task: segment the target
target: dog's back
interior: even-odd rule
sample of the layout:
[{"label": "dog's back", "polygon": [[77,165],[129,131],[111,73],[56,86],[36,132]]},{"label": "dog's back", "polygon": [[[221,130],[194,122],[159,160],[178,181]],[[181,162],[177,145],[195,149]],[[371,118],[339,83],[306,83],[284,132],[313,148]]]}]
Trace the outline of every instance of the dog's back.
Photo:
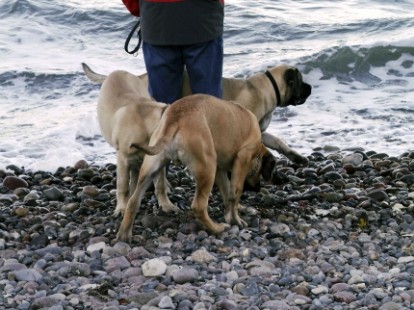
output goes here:
[{"label": "dog's back", "polygon": [[[224,164],[232,160],[235,152],[250,144],[256,144],[260,143],[261,137],[260,129],[254,114],[236,103],[227,102],[212,96],[199,94],[185,97],[177,101],[167,108],[162,118],[149,143],[152,147],[143,146],[144,151],[148,154],[156,154],[179,143],[181,148],[195,150],[190,144],[196,144],[201,140],[210,146],[217,155],[217,160]],[[237,125],[235,124],[244,124],[243,126]],[[176,139],[176,143],[172,142]]]},{"label": "dog's back", "polygon": [[[97,109],[98,119],[102,134],[107,142],[116,148],[116,142],[114,138],[115,125],[127,127],[134,126],[133,122],[145,125],[147,120],[146,115],[152,117],[153,110],[163,109],[165,105],[152,101],[147,88],[147,84],[141,81],[140,78],[125,71],[117,70],[108,75],[103,82],[99,95]],[[156,113],[157,119],[151,119],[152,126],[157,124],[161,113]],[[145,112],[150,108],[151,112]],[[131,121],[126,120],[131,119]]]}]

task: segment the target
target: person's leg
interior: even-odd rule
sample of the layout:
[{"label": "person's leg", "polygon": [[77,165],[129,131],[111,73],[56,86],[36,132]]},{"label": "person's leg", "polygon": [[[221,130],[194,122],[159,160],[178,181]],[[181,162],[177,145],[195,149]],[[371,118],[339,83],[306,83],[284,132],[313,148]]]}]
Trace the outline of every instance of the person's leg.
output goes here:
[{"label": "person's leg", "polygon": [[149,84],[149,92],[156,101],[171,104],[182,96],[182,85],[184,65],[180,48],[165,46],[156,46],[148,44],[144,42],[142,48],[143,46],[144,59],[147,71]]},{"label": "person's leg", "polygon": [[223,41],[222,37],[221,37],[205,43],[192,46],[183,47],[184,60],[188,73],[192,93],[202,93],[212,95],[221,98],[222,96],[222,82],[223,60]]}]

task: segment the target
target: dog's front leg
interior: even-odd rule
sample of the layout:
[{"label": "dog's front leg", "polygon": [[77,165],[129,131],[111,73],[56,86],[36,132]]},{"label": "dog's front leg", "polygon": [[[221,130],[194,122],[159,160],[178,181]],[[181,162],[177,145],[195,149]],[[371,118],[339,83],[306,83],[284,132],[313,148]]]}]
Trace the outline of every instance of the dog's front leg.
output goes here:
[{"label": "dog's front leg", "polygon": [[307,165],[308,163],[308,159],[295,151],[291,148],[279,138],[270,134],[266,132],[262,132],[262,141],[265,146],[277,151],[279,153],[284,155],[293,162],[298,163],[296,164]]}]

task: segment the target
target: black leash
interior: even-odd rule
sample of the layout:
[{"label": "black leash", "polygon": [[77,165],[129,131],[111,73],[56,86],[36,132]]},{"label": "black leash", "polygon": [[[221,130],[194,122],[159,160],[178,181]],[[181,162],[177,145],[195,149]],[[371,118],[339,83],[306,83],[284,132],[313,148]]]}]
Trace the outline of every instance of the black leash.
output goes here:
[{"label": "black leash", "polygon": [[269,79],[274,89],[276,94],[277,102],[276,104],[280,104],[281,103],[281,99],[280,92],[278,88],[277,84],[275,80],[269,71],[264,72]]},{"label": "black leash", "polygon": [[[138,28],[140,24],[140,19],[138,19],[137,23],[136,23],[131,31],[128,36],[125,43],[124,47],[125,51],[129,54],[133,54],[137,53],[140,47],[142,42],[141,30],[142,29]],[[131,39],[137,29],[138,27],[137,35],[138,39],[138,43],[137,45],[132,51],[128,50],[128,47]]]}]

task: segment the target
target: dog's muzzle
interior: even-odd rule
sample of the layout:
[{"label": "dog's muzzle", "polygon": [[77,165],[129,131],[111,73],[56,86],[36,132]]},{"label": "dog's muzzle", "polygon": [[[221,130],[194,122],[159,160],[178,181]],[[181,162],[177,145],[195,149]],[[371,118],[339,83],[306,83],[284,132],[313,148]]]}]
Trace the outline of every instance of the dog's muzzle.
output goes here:
[{"label": "dog's muzzle", "polygon": [[294,98],[292,103],[294,106],[299,105],[300,105],[306,102],[307,98],[311,95],[312,88],[311,85],[310,85],[306,83],[302,83],[301,88],[300,97],[296,98]]}]

